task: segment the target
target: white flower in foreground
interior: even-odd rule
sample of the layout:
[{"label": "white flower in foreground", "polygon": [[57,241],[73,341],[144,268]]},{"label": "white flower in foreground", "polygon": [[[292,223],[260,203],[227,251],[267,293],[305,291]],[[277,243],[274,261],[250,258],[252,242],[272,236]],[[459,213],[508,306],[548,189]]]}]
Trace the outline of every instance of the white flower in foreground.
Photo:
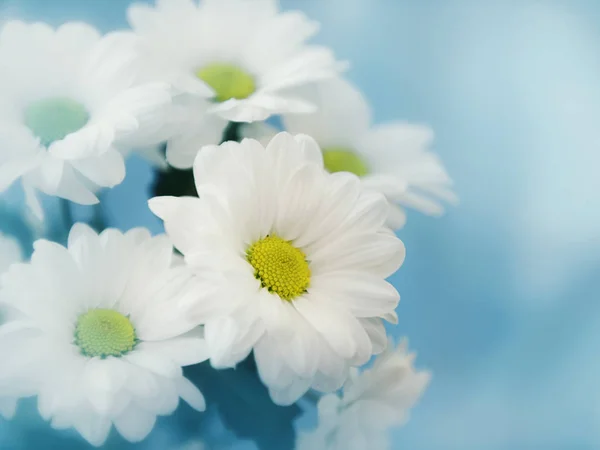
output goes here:
[{"label": "white flower in foreground", "polygon": [[319,426],[312,432],[306,433],[299,438],[298,449],[342,450],[389,449],[387,431],[392,427],[402,426],[406,421],[409,411],[419,399],[429,383],[431,376],[428,371],[417,371],[413,366],[415,355],[407,353],[407,344],[404,339],[396,349],[391,341],[385,352],[376,359],[373,367],[360,373],[356,370],[352,371],[351,376],[344,386],[342,397],[332,394],[321,398],[318,405],[319,413]]},{"label": "white flower in foreground", "polygon": [[45,240],[36,240],[30,264],[14,264],[2,278],[0,301],[17,312],[12,319],[0,327],[0,353],[3,363],[0,372],[0,392],[23,396],[38,395],[38,410],[57,429],[73,427],[93,445],[101,445],[109,434],[112,423],[124,438],[131,441],[140,441],[152,430],[157,416],[170,414],[176,409],[180,396],[198,411],[206,408],[203,396],[194,385],[182,375],[182,366],[198,363],[208,358],[202,333],[189,318],[190,297],[185,294],[191,285],[198,291],[207,293],[199,278],[191,279],[186,267],[171,267],[172,248],[165,236],[151,237],[147,230],[139,228],[125,234],[111,228],[98,235],[85,225],[76,224],[71,231],[67,248]]},{"label": "white flower in foreground", "polygon": [[319,108],[314,115],[285,115],[283,119],[286,130],[292,133],[306,133],[315,138],[323,150],[325,167],[331,172],[348,171],[360,176],[366,187],[382,192],[391,202],[389,224],[394,229],[402,227],[406,219],[403,207],[409,207],[431,215],[441,215],[444,210],[438,199],[455,204],[458,200],[451,188],[452,182],[438,157],[427,149],[433,139],[433,132],[429,127],[401,122],[393,122],[372,126],[370,108],[360,91],[348,82],[340,78],[320,82],[316,89]]},{"label": "white flower in foreground", "polygon": [[[22,252],[18,242],[14,239],[6,236],[0,233],[0,276],[7,271],[12,264],[22,261]],[[17,398],[13,396],[4,396],[4,393],[0,389],[0,415],[6,418],[12,418],[16,410],[17,402]],[[5,319],[3,316],[5,312],[0,310],[0,322]]]},{"label": "white flower in foreground", "polygon": [[[129,21],[139,40],[138,44],[141,50],[140,62],[148,78],[169,82],[181,93],[192,94],[179,103],[181,107],[177,115],[181,117],[183,128],[180,135],[169,141],[168,162],[178,167],[191,167],[196,152],[202,145],[218,143],[225,121],[248,122],[267,119],[271,115],[287,112],[306,113],[315,111],[315,106],[291,89],[334,76],[346,66],[336,61],[330,49],[306,43],[318,30],[319,26],[299,11],[281,12],[275,0],[157,0],[155,7],[139,4],[132,5],[128,12]],[[206,112],[220,116],[223,120],[206,122]]]},{"label": "white flower in foreground", "polygon": [[346,379],[349,366],[361,366],[375,353],[381,352],[387,343],[381,318],[397,321],[394,310],[399,300],[398,292],[384,280],[401,266],[405,253],[403,243],[384,225],[387,215],[387,202],[381,194],[363,190],[359,178],[349,173],[329,174],[324,170],[319,146],[308,136],[279,133],[266,148],[255,140],[247,139],[241,143],[231,142],[202,149],[194,165],[194,174],[200,198],[159,197],[149,200],[152,211],[165,221],[166,230],[192,270],[203,271],[208,266],[224,275],[237,294],[221,295],[218,302],[231,308],[230,314],[206,321],[205,332],[213,366],[231,366],[247,356],[253,348],[259,373],[276,403],[285,404],[295,401],[311,387],[323,391],[337,390]]},{"label": "white flower in foreground", "polygon": [[134,53],[119,44],[120,40],[118,33],[101,38],[96,30],[83,23],[68,23],[55,30],[42,23],[27,24],[13,20],[5,25],[0,33],[0,193],[21,177],[29,204],[39,217],[43,214],[35,194],[36,190],[83,204],[98,203],[95,192],[99,187],[112,187],[120,183],[126,174],[121,150],[126,151],[133,147],[150,145],[162,139],[163,110],[171,101],[170,86],[165,83],[155,83],[137,86],[132,83],[135,77]]}]

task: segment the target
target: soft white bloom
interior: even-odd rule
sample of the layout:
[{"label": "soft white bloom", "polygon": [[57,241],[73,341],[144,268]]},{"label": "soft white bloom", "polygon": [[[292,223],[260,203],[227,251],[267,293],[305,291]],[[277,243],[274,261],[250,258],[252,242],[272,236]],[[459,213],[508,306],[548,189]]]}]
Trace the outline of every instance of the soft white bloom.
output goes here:
[{"label": "soft white bloom", "polygon": [[207,321],[205,331],[213,365],[217,367],[233,365],[247,356],[253,348],[259,373],[276,403],[285,404],[295,401],[311,387],[323,391],[337,390],[346,379],[349,366],[361,366],[375,353],[381,352],[386,344],[386,334],[381,318],[397,321],[394,310],[399,300],[398,292],[385,279],[401,266],[405,253],[403,244],[384,224],[389,206],[381,194],[363,189],[359,179],[351,173],[331,174],[324,170],[320,148],[309,136],[280,133],[264,148],[258,141],[246,139],[240,143],[230,142],[202,149],[193,166],[199,198],[158,197],[150,200],[150,209],[164,221],[167,232],[191,269],[202,273],[207,265],[225,276],[235,292],[221,295],[217,303],[230,308],[228,314]]},{"label": "soft white bloom", "polygon": [[121,151],[152,145],[159,141],[167,131],[161,128],[167,108],[171,101],[170,87],[167,83],[134,84],[136,66],[132,64],[135,56],[130,48],[120,45],[121,38],[118,33],[101,37],[95,29],[83,23],[68,23],[55,30],[42,23],[27,24],[13,20],[5,25],[0,33],[0,193],[21,177],[29,204],[39,217],[43,213],[35,194],[36,190],[83,204],[98,203],[95,192],[99,187],[111,187],[121,183],[126,173]]},{"label": "soft white bloom", "polygon": [[[23,255],[19,243],[14,239],[0,233],[0,276],[7,271],[11,264],[21,262]],[[13,396],[5,396],[0,390],[0,415],[6,418],[11,418],[15,412],[17,404],[17,398]],[[5,312],[0,310],[0,323],[4,318]]]},{"label": "soft white bloom", "polygon": [[438,199],[453,203],[458,199],[451,189],[452,182],[438,157],[427,149],[433,139],[433,132],[429,127],[401,122],[391,122],[379,125],[373,125],[369,106],[361,92],[347,81],[337,78],[319,83],[312,93],[319,107],[316,113],[309,115],[284,115],[283,120],[286,130],[292,133],[306,133],[315,138],[323,150],[325,166],[331,172],[348,171],[360,176],[366,187],[382,192],[390,202],[389,226],[396,229],[403,226],[406,219],[403,207],[410,207],[431,215],[443,214],[443,208]]},{"label": "soft white bloom", "polygon": [[203,441],[199,440],[190,440],[184,444],[173,449],[174,450],[204,450],[207,448]]},{"label": "soft white bloom", "polygon": [[[177,101],[178,108],[174,115],[180,122],[178,135],[170,140],[167,154],[169,162],[176,167],[191,167],[195,154],[202,145],[218,143],[226,121],[249,122],[266,119],[272,115],[287,112],[306,113],[315,111],[315,105],[291,89],[334,76],[346,66],[336,61],[330,49],[320,46],[307,44],[307,40],[317,33],[319,26],[299,11],[281,12],[276,0],[158,0],[155,7],[141,4],[133,4],[128,11],[129,21],[139,39],[137,43],[140,49],[140,64],[148,78],[170,82],[179,93],[187,94]],[[222,119],[207,118],[206,113],[218,116]]]},{"label": "soft white bloom", "polygon": [[185,293],[192,288],[196,302],[199,294],[208,292],[200,277],[191,278],[186,267],[171,267],[173,249],[165,236],[151,237],[147,230],[138,228],[124,234],[114,229],[108,229],[98,235],[86,225],[76,224],[70,232],[68,248],[45,240],[36,240],[30,264],[13,264],[1,279],[0,302],[16,312],[9,321],[0,326],[0,393],[19,397],[37,395],[39,413],[57,429],[73,427],[93,445],[102,445],[113,424],[123,437],[131,441],[140,441],[152,430],[157,416],[171,414],[176,408],[181,397],[198,411],[205,408],[204,398],[198,389],[182,375],[182,367],[205,360],[208,356],[202,332],[188,314],[191,297]]},{"label": "soft white bloom", "polygon": [[413,365],[415,355],[408,353],[405,339],[394,349],[394,343],[390,340],[386,351],[376,358],[373,367],[360,373],[352,369],[350,377],[344,386],[342,396],[331,394],[321,398],[318,405],[319,413],[319,425],[316,430],[300,436],[298,449],[340,450],[389,449],[387,431],[392,427],[403,425],[407,421],[409,411],[419,399],[429,383],[431,376],[428,371],[417,371]]}]

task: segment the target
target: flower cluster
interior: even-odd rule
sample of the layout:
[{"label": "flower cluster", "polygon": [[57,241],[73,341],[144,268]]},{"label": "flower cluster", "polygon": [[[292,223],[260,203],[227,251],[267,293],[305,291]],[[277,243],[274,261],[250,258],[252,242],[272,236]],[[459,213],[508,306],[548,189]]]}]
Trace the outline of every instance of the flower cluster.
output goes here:
[{"label": "flower cluster", "polygon": [[403,340],[396,349],[391,341],[386,351],[377,357],[373,366],[361,373],[353,369],[343,388],[343,395],[329,394],[319,399],[318,408],[320,423],[317,429],[301,436],[297,445],[298,450],[311,449],[334,450],[343,449],[354,450],[371,449],[376,450],[389,448],[385,430],[390,427],[402,425],[407,419],[408,412],[419,398],[429,383],[431,376],[427,371],[416,371],[413,365],[415,355],[407,353],[407,343]]},{"label": "flower cluster", "polygon": [[[164,222],[166,234],[154,237],[143,227],[123,232],[110,228],[95,230],[82,223],[73,224],[64,243],[36,240],[32,256],[24,262],[18,245],[0,237],[0,357],[0,413],[12,417],[18,398],[36,397],[40,415],[56,429],[75,428],[91,445],[103,445],[113,425],[127,441],[144,440],[160,416],[171,414],[182,399],[201,412],[207,406],[200,391],[181,369],[205,361],[217,370],[233,367],[250,357],[275,404],[293,404],[310,390],[328,394],[344,388],[343,398],[331,393],[319,402],[323,422],[315,433],[331,442],[359,426],[374,443],[382,428],[399,425],[428,382],[428,374],[415,372],[403,346],[379,356],[373,368],[358,375],[356,370],[389,346],[384,322],[397,323],[398,291],[386,280],[400,268],[405,256],[404,245],[394,232],[406,222],[405,206],[435,215],[444,211],[440,201],[456,202],[450,179],[438,158],[428,150],[433,134],[427,126],[396,122],[373,126],[366,100],[359,90],[341,77],[348,64],[337,60],[329,48],[307,43],[319,26],[299,11],[281,12],[275,0],[157,0],[155,6],[133,4],[127,12],[131,29],[103,35],[85,23],[68,23],[54,29],[44,23],[7,22],[0,33],[0,193],[20,180],[28,207],[41,221],[45,215],[41,193],[84,205],[99,203],[99,190],[119,185],[126,176],[124,160],[136,150],[162,170],[191,170],[195,186],[184,196],[169,193],[149,199],[149,209]],[[278,115],[285,130],[276,129],[264,121]],[[379,426],[369,425],[377,415]]]}]

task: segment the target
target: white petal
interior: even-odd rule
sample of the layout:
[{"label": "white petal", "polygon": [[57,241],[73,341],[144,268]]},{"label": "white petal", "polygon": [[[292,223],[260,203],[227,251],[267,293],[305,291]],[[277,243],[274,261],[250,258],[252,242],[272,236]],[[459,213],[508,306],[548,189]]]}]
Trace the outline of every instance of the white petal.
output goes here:
[{"label": "white petal", "polygon": [[115,426],[119,433],[127,440],[131,442],[138,442],[143,440],[152,430],[156,421],[156,415],[143,409],[132,405],[124,411],[119,416],[114,419]]},{"label": "white petal", "polygon": [[203,337],[201,330],[197,330],[181,336],[163,341],[151,342],[145,342],[144,346],[148,351],[160,353],[163,357],[172,359],[176,363],[181,366],[186,366],[199,363],[208,359],[209,355],[206,343]]},{"label": "white petal", "polygon": [[177,381],[177,389],[180,396],[187,403],[193,408],[199,411],[204,411],[206,408],[206,403],[204,397],[198,388],[194,385],[187,379],[183,377]]},{"label": "white petal", "polygon": [[91,181],[99,186],[113,187],[122,182],[125,177],[125,166],[122,155],[114,149],[110,149],[98,157],[72,161],[73,167]]},{"label": "white petal", "polygon": [[4,192],[8,187],[20,177],[35,168],[40,164],[40,160],[36,158],[28,158],[30,159],[11,160],[0,163],[0,192]]},{"label": "white petal", "polygon": [[283,389],[270,389],[269,391],[271,398],[276,405],[286,406],[294,403],[307,392],[310,387],[311,381],[310,379],[297,378],[292,384]]},{"label": "white petal", "polygon": [[275,389],[284,388],[290,383],[294,376],[290,368],[285,363],[279,352],[278,346],[276,340],[266,335],[265,334],[257,343],[254,349],[254,354],[260,378],[268,386]]},{"label": "white petal", "polygon": [[346,233],[330,243],[323,243],[322,247],[311,251],[307,249],[311,259],[311,269],[322,274],[338,271],[355,270],[370,273],[385,279],[398,270],[404,261],[406,252],[404,245],[391,231],[384,229],[380,232],[359,234]]},{"label": "white petal", "polygon": [[368,335],[371,340],[373,347],[373,353],[378,354],[382,352],[386,347],[387,341],[386,331],[382,321],[380,318],[364,318],[358,320],[364,328]]},{"label": "white petal", "polygon": [[98,447],[104,444],[110,431],[111,426],[111,422],[109,418],[91,411],[82,410],[76,417],[74,426],[77,431],[91,444]]},{"label": "white petal", "polygon": [[225,368],[234,366],[240,361],[231,357],[238,354],[234,346],[239,341],[239,335],[243,332],[239,328],[239,324],[233,318],[227,317],[222,317],[208,321],[204,328],[207,345],[210,352],[211,360],[211,364],[216,368]]},{"label": "white petal", "polygon": [[316,91],[309,97],[319,106],[316,114],[288,114],[284,116],[284,122],[286,129],[293,133],[306,133],[316,138],[322,147],[345,147],[354,148],[357,141],[369,129],[371,120],[371,111],[363,94],[349,82],[340,78],[318,82]]},{"label": "white petal", "polygon": [[355,353],[357,349],[356,336],[353,334],[357,327],[353,326],[353,321],[357,321],[343,310],[334,306],[326,299],[321,301],[312,295],[302,297],[294,300],[294,308],[318,331],[319,331],[333,349],[344,358],[351,358]]},{"label": "white petal", "polygon": [[396,205],[390,204],[390,208],[388,218],[386,223],[391,229],[396,230],[403,228],[406,223],[406,214],[402,208]]},{"label": "white petal", "polygon": [[128,364],[115,358],[110,357],[104,360],[93,358],[87,363],[85,371],[83,375],[88,399],[96,411],[100,414],[106,415],[121,409],[126,405],[121,401],[126,393],[118,393],[125,384],[129,375]]},{"label": "white petal", "polygon": [[123,357],[128,361],[133,364],[162,376],[170,378],[175,378],[181,376],[182,372],[181,367],[171,360],[157,353],[153,353],[151,348],[147,348],[144,342],[137,345],[135,350]]},{"label": "white petal", "polygon": [[321,276],[315,274],[311,281],[311,291],[321,292],[339,306],[347,309],[356,317],[378,317],[395,309],[400,299],[399,294],[393,286],[381,278],[376,276],[356,271],[340,271]]}]

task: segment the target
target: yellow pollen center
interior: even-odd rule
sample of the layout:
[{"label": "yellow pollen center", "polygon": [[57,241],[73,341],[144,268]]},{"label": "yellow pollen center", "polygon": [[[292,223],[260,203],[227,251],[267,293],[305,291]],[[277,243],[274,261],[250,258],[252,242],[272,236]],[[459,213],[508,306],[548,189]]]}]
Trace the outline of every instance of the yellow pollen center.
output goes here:
[{"label": "yellow pollen center", "polygon": [[196,76],[210,86],[215,92],[215,101],[222,102],[232,99],[243,99],[247,98],[255,92],[256,88],[255,81],[253,77],[245,71],[234,65],[225,63],[212,63],[196,71]]},{"label": "yellow pollen center", "polygon": [[353,150],[341,147],[331,147],[323,149],[323,158],[325,167],[330,173],[341,172],[350,172],[360,177],[369,174],[369,168],[365,160]]},{"label": "yellow pollen center", "polygon": [[290,301],[304,293],[309,286],[311,273],[305,254],[289,242],[282,239],[275,235],[269,235],[251,245],[246,252],[248,261],[255,270],[254,276],[261,281],[261,286],[285,300]]},{"label": "yellow pollen center", "polygon": [[127,317],[116,311],[108,309],[92,309],[79,316],[76,326],[74,343],[80,348],[82,354],[86,356],[106,358],[108,356],[113,356],[117,357],[126,354],[134,348],[137,342],[135,330],[131,322]]}]

